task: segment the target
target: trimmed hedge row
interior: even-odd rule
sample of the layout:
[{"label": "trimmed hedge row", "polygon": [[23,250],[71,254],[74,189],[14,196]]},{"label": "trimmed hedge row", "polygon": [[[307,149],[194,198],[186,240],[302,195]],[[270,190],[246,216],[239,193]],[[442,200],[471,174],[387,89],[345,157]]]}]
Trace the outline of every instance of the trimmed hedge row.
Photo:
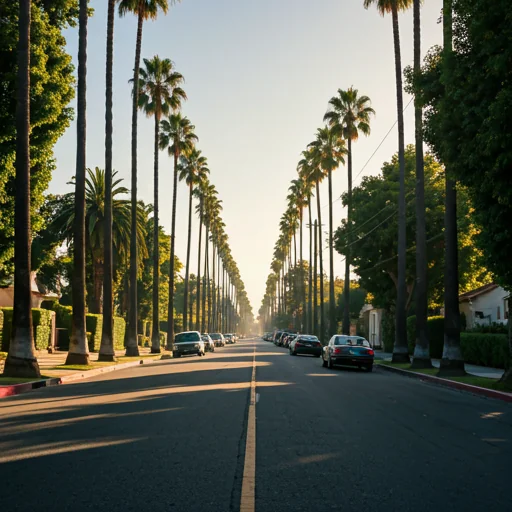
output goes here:
[{"label": "trimmed hedge row", "polygon": [[3,332],[4,315],[2,310],[0,308],[0,350],[2,346]]},{"label": "trimmed hedge row", "polygon": [[[510,364],[510,356],[508,342],[508,336],[504,334],[481,332],[461,332],[461,351],[466,363],[497,368],[507,368]],[[430,351],[431,358],[438,359],[442,358],[444,339],[444,317],[429,317],[427,324],[427,330],[429,339]],[[416,317],[412,316],[407,319],[407,328],[409,351],[413,355],[415,343],[415,327]]]},{"label": "trimmed hedge row", "polygon": [[114,349],[118,350],[122,350],[124,347],[124,340],[126,328],[126,323],[123,317],[114,316]]},{"label": "trimmed hedge row", "polygon": [[[33,308],[32,311],[33,333],[35,349],[38,350],[43,350],[49,348],[51,341],[51,326],[52,312],[45,309]],[[3,352],[8,352],[11,338],[13,311],[13,307],[5,307],[0,309],[2,319],[1,332],[1,341],[0,345]]]}]

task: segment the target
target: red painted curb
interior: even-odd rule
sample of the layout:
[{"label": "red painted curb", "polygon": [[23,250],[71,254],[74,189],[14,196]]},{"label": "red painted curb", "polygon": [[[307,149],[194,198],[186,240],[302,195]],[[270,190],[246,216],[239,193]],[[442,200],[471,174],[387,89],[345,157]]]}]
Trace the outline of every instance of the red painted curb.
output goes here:
[{"label": "red painted curb", "polygon": [[468,392],[485,397],[498,399],[507,402],[512,403],[512,393],[503,392],[480,387],[449,380],[442,378],[433,376],[410,371],[379,364],[377,363],[378,367],[394,373],[400,374],[408,377],[430,382],[450,388]]}]

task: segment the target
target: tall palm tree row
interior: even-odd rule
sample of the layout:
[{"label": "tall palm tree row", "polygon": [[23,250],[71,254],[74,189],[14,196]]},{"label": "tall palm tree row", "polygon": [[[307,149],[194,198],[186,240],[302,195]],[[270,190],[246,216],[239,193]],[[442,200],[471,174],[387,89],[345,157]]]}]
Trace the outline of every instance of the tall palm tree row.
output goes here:
[{"label": "tall palm tree row", "polygon": [[[153,116],[155,121],[154,132],[154,194],[153,211],[154,215],[153,230],[154,257],[153,266],[153,312],[151,342],[151,353],[160,353],[159,293],[159,253],[158,249],[159,237],[159,161],[160,139],[160,125],[162,116],[168,115],[170,111],[174,112],[181,108],[181,102],[187,98],[185,92],[181,87],[183,80],[183,76],[175,71],[175,67],[170,59],[161,59],[156,56],[151,59],[144,59],[145,66],[139,70],[139,107],[149,116]],[[171,231],[171,237],[174,237],[174,225]],[[175,258],[171,254],[171,262]]]},{"label": "tall palm tree row", "polygon": [[[137,153],[138,131],[139,87],[139,78],[142,43],[143,25],[145,21],[157,18],[159,11],[167,13],[169,5],[169,0],[121,0],[119,7],[120,17],[130,13],[137,15],[137,25],[135,55],[135,61],[133,70],[132,117],[131,152],[131,234],[130,257],[130,271],[128,320],[126,334],[126,356],[139,356],[137,333],[138,320],[137,315],[138,306],[137,299],[137,277],[138,269],[136,232],[137,216]],[[175,0],[170,0],[172,6]]]},{"label": "tall palm tree row", "polygon": [[[347,197],[348,201],[346,224],[351,226],[353,160],[352,155],[352,143],[357,140],[360,132],[367,136],[370,134],[370,116],[376,113],[370,105],[370,99],[366,96],[360,96],[357,89],[351,87],[346,90],[339,89],[337,94],[329,102],[331,110],[325,114],[324,120],[347,141]],[[350,335],[350,251],[351,240],[347,239],[346,244],[348,249],[345,256],[344,303],[342,330],[343,334]]]}]

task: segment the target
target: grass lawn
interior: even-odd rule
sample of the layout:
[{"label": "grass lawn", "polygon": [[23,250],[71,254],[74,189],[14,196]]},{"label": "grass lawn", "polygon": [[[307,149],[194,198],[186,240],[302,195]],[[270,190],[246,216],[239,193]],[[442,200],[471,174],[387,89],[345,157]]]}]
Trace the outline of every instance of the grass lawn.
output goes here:
[{"label": "grass lawn", "polygon": [[[460,377],[444,377],[442,379],[454,381],[470,385],[501,391],[512,392],[512,387],[507,387],[504,383],[500,383],[497,379],[482,377],[468,374],[468,375]],[[404,363],[393,363],[390,361],[375,360],[375,364],[384,365],[417,373],[434,376],[437,376],[439,369],[435,368],[419,370],[417,369],[411,369],[410,364]]]},{"label": "grass lawn", "polygon": [[0,386],[19,384],[37,381],[52,378],[47,376],[43,376],[42,375],[40,379],[30,378],[19,378],[5,377],[2,375],[0,375]]},{"label": "grass lawn", "polygon": [[66,370],[81,371],[90,370],[103,367],[115,365],[115,362],[93,362],[88,365],[59,365],[48,369],[51,370]]}]

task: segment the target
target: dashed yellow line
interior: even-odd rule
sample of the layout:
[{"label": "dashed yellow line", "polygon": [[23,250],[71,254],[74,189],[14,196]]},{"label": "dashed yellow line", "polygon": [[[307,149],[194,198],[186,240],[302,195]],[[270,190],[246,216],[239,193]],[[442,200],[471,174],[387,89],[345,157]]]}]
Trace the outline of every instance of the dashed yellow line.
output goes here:
[{"label": "dashed yellow line", "polygon": [[252,375],[250,393],[250,401],[249,406],[245,456],[242,486],[242,490],[240,508],[240,512],[255,512],[255,498],[256,442],[256,346],[254,346]]}]

